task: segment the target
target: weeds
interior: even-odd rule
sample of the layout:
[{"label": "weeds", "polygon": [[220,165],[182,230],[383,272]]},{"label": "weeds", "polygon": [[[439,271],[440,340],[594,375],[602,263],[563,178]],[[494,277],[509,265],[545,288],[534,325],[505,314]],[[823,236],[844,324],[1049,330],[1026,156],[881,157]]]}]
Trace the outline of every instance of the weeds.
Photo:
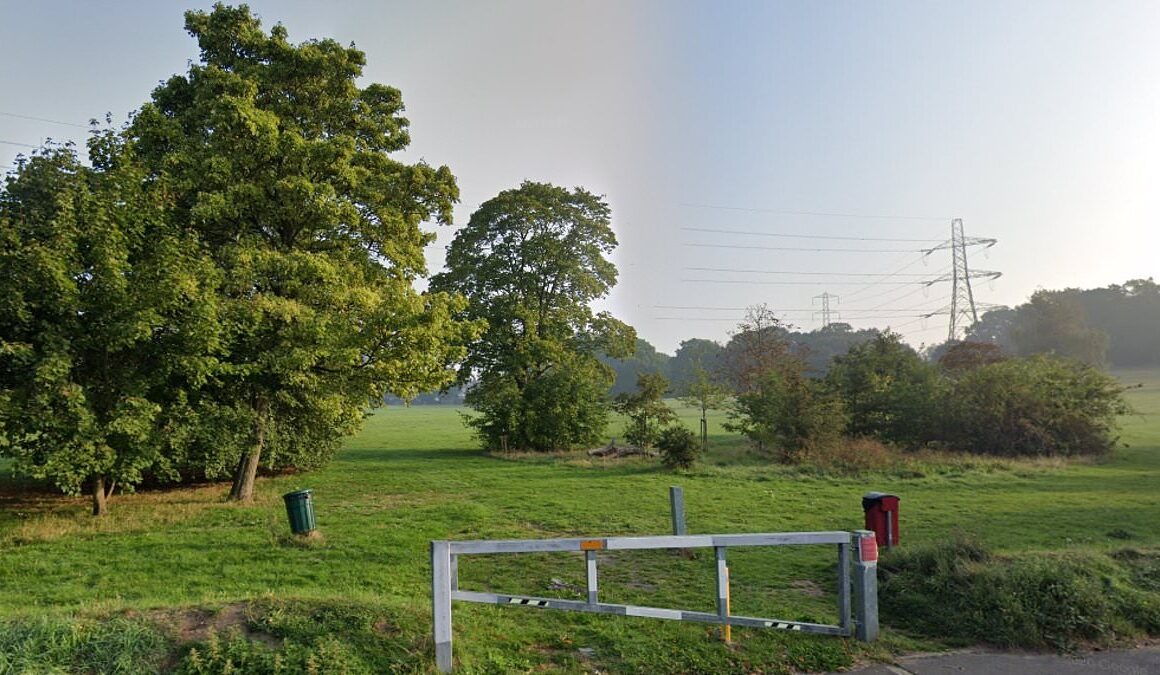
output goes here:
[{"label": "weeds", "polygon": [[112,674],[133,674],[158,672],[167,654],[167,640],[151,625],[142,621],[117,618],[106,620],[73,620],[40,617],[27,619],[17,619],[0,622],[0,675],[49,672],[92,672]]},{"label": "weeds", "polygon": [[1132,571],[1114,557],[1089,553],[1022,554],[1010,557],[993,556],[975,540],[959,537],[950,542],[905,551],[895,550],[883,557],[880,599],[884,622],[929,637],[949,639],[963,644],[981,642],[1006,647],[1046,647],[1069,650],[1081,645],[1106,645],[1125,637],[1160,634],[1160,594],[1147,591],[1133,584]]}]

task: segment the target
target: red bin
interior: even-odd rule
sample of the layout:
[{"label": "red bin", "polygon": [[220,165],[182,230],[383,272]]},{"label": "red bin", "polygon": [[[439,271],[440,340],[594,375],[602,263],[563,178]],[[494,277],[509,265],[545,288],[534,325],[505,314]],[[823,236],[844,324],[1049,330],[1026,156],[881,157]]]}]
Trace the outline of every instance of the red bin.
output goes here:
[{"label": "red bin", "polygon": [[899,540],[899,504],[900,498],[896,495],[878,492],[870,492],[863,496],[862,503],[865,515],[865,528],[875,532],[878,546],[884,548],[889,548],[898,544]]}]

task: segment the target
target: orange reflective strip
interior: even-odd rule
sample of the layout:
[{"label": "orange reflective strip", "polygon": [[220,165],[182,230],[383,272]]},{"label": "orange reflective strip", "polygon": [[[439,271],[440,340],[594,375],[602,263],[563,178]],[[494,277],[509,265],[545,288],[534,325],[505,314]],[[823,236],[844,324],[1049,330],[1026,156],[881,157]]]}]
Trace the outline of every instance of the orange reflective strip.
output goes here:
[{"label": "orange reflective strip", "polygon": [[591,540],[583,540],[580,544],[580,550],[586,551],[601,550],[605,549],[605,544],[604,540],[598,539]]}]

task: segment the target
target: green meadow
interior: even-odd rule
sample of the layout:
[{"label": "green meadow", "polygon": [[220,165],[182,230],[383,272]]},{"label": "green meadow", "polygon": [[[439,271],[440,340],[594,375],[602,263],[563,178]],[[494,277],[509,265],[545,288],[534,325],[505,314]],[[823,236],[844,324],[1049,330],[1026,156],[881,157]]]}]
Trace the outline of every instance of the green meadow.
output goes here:
[{"label": "green meadow", "polygon": [[[683,486],[690,533],[723,533],[859,529],[862,525],[861,495],[872,489],[900,494],[903,550],[967,537],[999,555],[1045,554],[1102,556],[1130,550],[1147,557],[1160,552],[1160,370],[1117,373],[1128,384],[1143,383],[1128,394],[1138,414],[1123,418],[1123,448],[1107,459],[1067,463],[924,455],[856,469],[830,465],[776,466],[752,455],[740,438],[721,430],[722,413],[711,418],[710,454],[692,471],[669,472],[654,459],[593,460],[583,453],[501,456],[480,452],[458,418],[464,411],[450,407],[392,407],[378,411],[324,471],[260,479],[254,505],[225,503],[225,484],[116,496],[108,518],[89,517],[87,500],[61,497],[4,472],[0,486],[0,672],[311,672],[432,672],[428,544],[431,540],[663,534],[670,531],[668,486]],[[875,644],[767,631],[735,630],[733,644],[723,644],[715,627],[675,622],[455,603],[453,623],[457,666],[462,672],[514,672],[545,669],[569,672],[777,672],[838,669],[898,651],[938,648],[947,642],[895,628],[886,613],[882,640]],[[733,613],[835,623],[834,551],[829,546],[730,551]],[[605,601],[712,611],[715,593],[712,551],[604,553],[601,564],[601,598]],[[584,586],[583,558],[570,554],[468,556],[460,562],[461,588],[580,599]],[[281,495],[299,488],[313,488],[320,536],[299,539],[290,535]],[[1160,592],[1160,572],[1140,588]],[[695,411],[681,409],[682,418],[694,429]]]}]

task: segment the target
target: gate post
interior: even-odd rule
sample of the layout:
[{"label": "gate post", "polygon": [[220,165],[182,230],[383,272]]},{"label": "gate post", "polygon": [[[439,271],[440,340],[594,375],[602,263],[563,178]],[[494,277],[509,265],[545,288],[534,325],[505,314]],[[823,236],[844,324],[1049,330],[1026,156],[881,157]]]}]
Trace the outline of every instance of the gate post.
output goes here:
[{"label": "gate post", "polygon": [[672,525],[673,536],[681,536],[687,534],[684,505],[683,490],[681,486],[670,486],[670,498]]},{"label": "gate post", "polygon": [[876,640],[879,632],[877,586],[877,568],[878,552],[875,532],[859,529],[853,533],[855,561],[854,579],[855,611],[855,636],[858,640],[870,642]]},{"label": "gate post", "polygon": [[431,548],[433,627],[436,667],[441,672],[451,672],[453,663],[452,652],[451,603],[452,566],[449,541],[432,541]]}]

